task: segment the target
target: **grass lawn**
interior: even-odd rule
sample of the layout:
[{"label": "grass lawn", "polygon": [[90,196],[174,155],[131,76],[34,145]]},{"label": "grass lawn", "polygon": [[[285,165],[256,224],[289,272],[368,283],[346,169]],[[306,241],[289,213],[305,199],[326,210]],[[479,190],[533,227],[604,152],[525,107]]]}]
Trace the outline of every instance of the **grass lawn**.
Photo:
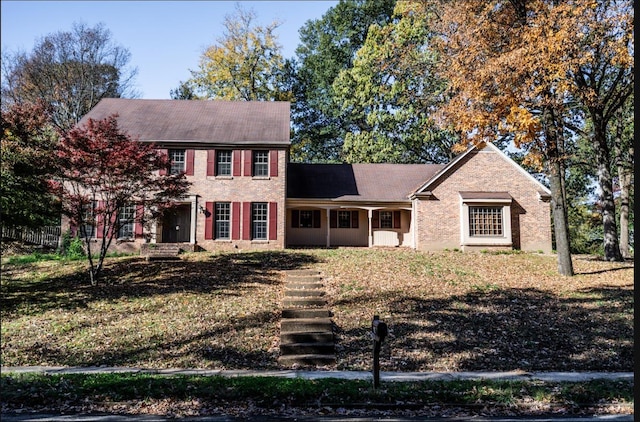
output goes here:
[{"label": "grass lawn", "polygon": [[3,366],[30,365],[77,366],[109,365],[153,368],[278,369],[280,309],[283,296],[283,270],[314,267],[323,273],[336,333],[337,364],[324,369],[371,370],[370,323],[374,313],[389,325],[390,333],[381,353],[381,371],[469,371],[478,370],[571,371],[633,371],[633,262],[610,263],[584,256],[574,256],[575,277],[557,276],[556,256],[522,253],[498,254],[471,254],[452,251],[429,253],[400,249],[339,248],[209,254],[205,252],[186,254],[176,262],[147,262],[139,257],[108,258],[100,285],[90,287],[83,261],[2,261],[1,362]]}]

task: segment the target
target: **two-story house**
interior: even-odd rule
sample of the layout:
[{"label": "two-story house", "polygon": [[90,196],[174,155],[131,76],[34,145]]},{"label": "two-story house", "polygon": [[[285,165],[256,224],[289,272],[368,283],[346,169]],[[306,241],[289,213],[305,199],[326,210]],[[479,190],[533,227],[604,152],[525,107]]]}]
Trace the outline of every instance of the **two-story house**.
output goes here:
[{"label": "two-story house", "polygon": [[119,250],[136,250],[147,240],[153,243],[180,243],[184,249],[195,250],[278,248],[293,246],[401,246],[424,250],[455,248],[466,250],[493,248],[551,251],[549,190],[492,144],[471,148],[446,165],[420,164],[309,164],[289,163],[290,133],[290,106],[288,102],[254,102],[112,99],[102,99],[79,123],[116,114],[120,129],[141,142],[152,142],[171,158],[171,172],[183,172],[192,184],[190,192],[169,215],[148,230],[136,227],[123,232],[113,247]]}]

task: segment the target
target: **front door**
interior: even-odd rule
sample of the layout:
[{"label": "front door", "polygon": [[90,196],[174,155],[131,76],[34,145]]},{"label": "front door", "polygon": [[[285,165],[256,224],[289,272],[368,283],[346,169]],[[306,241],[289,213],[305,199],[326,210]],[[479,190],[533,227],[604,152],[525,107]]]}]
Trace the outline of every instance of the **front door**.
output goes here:
[{"label": "front door", "polygon": [[191,205],[186,204],[184,205],[179,205],[168,212],[163,221],[162,243],[186,243],[190,241],[191,211]]}]

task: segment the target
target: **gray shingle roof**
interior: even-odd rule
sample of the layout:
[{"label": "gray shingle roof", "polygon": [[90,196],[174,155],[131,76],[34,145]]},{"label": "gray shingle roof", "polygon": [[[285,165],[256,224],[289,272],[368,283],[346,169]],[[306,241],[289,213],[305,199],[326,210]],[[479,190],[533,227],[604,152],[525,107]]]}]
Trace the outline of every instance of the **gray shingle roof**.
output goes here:
[{"label": "gray shingle roof", "polygon": [[436,174],[445,165],[429,164],[311,164],[289,163],[287,178],[287,198],[296,199],[329,199],[339,201],[377,201],[384,202],[407,201],[409,194],[419,187]]},{"label": "gray shingle roof", "polygon": [[102,100],[88,113],[83,117],[79,124],[85,123],[89,118],[102,119],[117,112],[119,128],[133,137],[143,141],[209,143],[213,144],[270,145],[290,146],[290,102],[271,102],[253,101],[249,102],[231,101],[127,99],[108,98]]}]

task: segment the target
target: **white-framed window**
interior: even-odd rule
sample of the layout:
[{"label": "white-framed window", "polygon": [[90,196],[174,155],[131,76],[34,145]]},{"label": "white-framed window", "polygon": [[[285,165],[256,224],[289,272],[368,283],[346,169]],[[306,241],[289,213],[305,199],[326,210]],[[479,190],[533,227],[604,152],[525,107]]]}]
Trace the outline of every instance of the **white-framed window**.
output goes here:
[{"label": "white-framed window", "polygon": [[476,245],[489,246],[512,246],[511,211],[512,198],[508,192],[460,192],[461,204],[460,213],[461,233],[461,244],[472,246]]},{"label": "white-framed window", "polygon": [[177,174],[182,173],[186,171],[186,151],[183,149],[169,149],[168,153],[171,164],[170,170],[170,174]]},{"label": "white-framed window", "polygon": [[118,217],[118,238],[134,238],[135,220],[136,205],[126,205],[121,208]]},{"label": "white-framed window", "polygon": [[224,150],[217,150],[216,153],[216,176],[232,176],[232,151]]},{"label": "white-framed window", "polygon": [[214,215],[215,217],[215,239],[230,239],[230,228],[231,214],[230,203],[226,202],[216,202],[215,205]]},{"label": "white-framed window", "polygon": [[503,236],[503,207],[499,206],[469,206],[469,236],[474,237],[482,236],[483,237],[499,237]]},{"label": "white-framed window", "polygon": [[300,210],[299,225],[300,228],[312,228],[313,226],[313,211],[311,210]]},{"label": "white-framed window", "polygon": [[252,213],[251,217],[252,221],[252,239],[259,240],[267,240],[268,206],[267,208],[267,203],[252,203]]},{"label": "white-framed window", "polygon": [[269,162],[269,151],[253,151],[253,176],[260,177],[265,177],[269,174],[268,170]]}]

